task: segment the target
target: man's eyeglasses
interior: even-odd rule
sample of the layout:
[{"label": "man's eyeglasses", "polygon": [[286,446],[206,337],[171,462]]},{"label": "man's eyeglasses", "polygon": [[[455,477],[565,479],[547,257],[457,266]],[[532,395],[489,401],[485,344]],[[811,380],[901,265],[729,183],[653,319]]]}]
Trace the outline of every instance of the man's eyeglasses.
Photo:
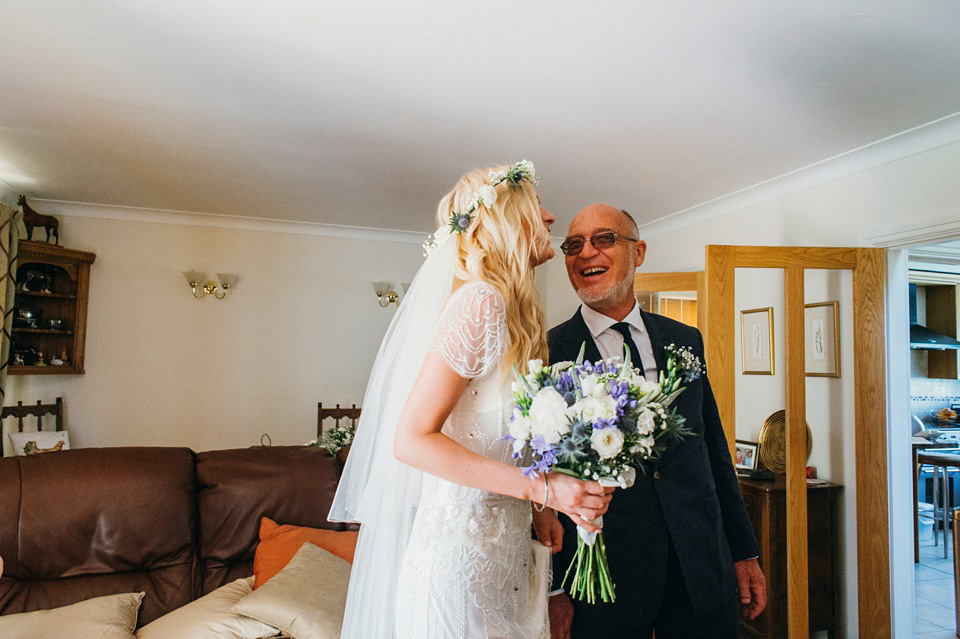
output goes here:
[{"label": "man's eyeglasses", "polygon": [[[616,241],[622,239],[633,242],[640,241],[636,238],[633,238],[610,231],[596,234],[588,238],[594,248],[600,250],[609,248],[615,245]],[[575,238],[564,241],[559,247],[565,256],[577,255],[582,251],[586,240],[583,238]]]}]

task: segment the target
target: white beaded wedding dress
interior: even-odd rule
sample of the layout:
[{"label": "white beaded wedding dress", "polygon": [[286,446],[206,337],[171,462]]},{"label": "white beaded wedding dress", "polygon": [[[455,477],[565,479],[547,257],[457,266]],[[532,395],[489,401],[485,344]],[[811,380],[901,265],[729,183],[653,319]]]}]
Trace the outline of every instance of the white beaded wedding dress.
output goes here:
[{"label": "white beaded wedding dress", "polygon": [[[531,507],[530,502],[452,483],[431,475],[424,475],[420,502],[398,580],[396,637],[402,639],[537,639],[549,636],[547,621],[547,589],[549,582],[550,553],[547,548],[531,540]],[[511,403],[510,378],[502,381],[500,361],[509,344],[504,303],[499,293],[486,283],[476,282],[464,286],[453,295],[441,319],[432,349],[442,354],[449,367],[471,381],[441,432],[479,455],[512,465],[512,446],[504,440]]]},{"label": "white beaded wedding dress", "polygon": [[439,352],[454,371],[471,381],[441,431],[470,451],[513,465],[510,445],[504,439],[512,401],[509,376],[501,375],[501,359],[509,347],[504,300],[494,288],[483,282],[468,282],[451,295],[456,242],[450,240],[431,251],[404,297],[380,347],[363,402],[363,412],[328,519],[361,523],[341,635],[345,639],[546,639],[549,635],[547,612],[550,560],[549,550],[531,539],[531,503],[455,484],[402,464],[392,454],[397,421],[428,351]]}]

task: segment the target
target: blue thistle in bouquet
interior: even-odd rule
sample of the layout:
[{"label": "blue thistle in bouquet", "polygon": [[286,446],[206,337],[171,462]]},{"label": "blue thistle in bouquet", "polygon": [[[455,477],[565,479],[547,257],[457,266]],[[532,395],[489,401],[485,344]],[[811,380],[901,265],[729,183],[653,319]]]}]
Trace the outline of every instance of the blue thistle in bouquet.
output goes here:
[{"label": "blue thistle in bouquet", "polygon": [[[597,481],[603,485],[627,488],[634,483],[637,469],[645,472],[645,465],[658,459],[671,443],[691,434],[672,405],[688,383],[699,377],[704,367],[690,348],[670,344],[665,349],[667,365],[657,382],[648,381],[631,363],[629,350],[625,348],[623,362],[608,360],[596,362],[583,361],[584,346],[575,362],[564,361],[546,367],[541,360],[531,360],[525,375],[514,369],[513,390],[515,401],[507,440],[512,443],[514,458],[530,461],[523,469],[525,476],[536,477],[545,472],[562,472],[581,479]],[[615,601],[615,588],[609,569],[602,532],[592,534],[578,527],[578,549],[563,581],[564,586],[571,577],[569,595],[590,603]],[[602,525],[602,517],[592,523]]]}]

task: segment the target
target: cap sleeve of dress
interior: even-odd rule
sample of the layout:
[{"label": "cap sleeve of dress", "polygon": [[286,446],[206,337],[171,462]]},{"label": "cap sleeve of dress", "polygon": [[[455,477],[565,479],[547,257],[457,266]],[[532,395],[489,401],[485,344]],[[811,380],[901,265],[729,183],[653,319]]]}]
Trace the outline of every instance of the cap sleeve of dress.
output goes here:
[{"label": "cap sleeve of dress", "polygon": [[441,316],[431,350],[440,352],[449,366],[460,376],[468,379],[481,377],[496,369],[509,347],[509,334],[507,330],[505,303],[500,293],[488,283],[474,282],[463,286],[451,296]]}]

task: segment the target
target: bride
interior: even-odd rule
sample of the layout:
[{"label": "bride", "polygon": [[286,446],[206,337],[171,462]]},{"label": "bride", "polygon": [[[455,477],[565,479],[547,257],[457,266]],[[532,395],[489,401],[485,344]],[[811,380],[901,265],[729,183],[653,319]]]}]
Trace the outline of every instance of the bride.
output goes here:
[{"label": "bride", "polygon": [[612,489],[557,473],[534,477],[524,475],[508,441],[513,364],[525,370],[527,360],[546,356],[544,317],[535,288],[533,268],[553,256],[548,233],[553,216],[539,206],[533,164],[525,162],[466,173],[438,205],[439,230],[425,246],[430,252],[403,300],[381,346],[368,385],[356,437],[330,513],[330,520],[362,522],[351,578],[342,632],[346,639],[538,639],[549,636],[546,605],[551,549],[531,540],[531,520],[535,514],[538,537],[558,551],[562,532],[551,509],[559,510],[590,531],[597,529],[587,522],[606,512]]}]

